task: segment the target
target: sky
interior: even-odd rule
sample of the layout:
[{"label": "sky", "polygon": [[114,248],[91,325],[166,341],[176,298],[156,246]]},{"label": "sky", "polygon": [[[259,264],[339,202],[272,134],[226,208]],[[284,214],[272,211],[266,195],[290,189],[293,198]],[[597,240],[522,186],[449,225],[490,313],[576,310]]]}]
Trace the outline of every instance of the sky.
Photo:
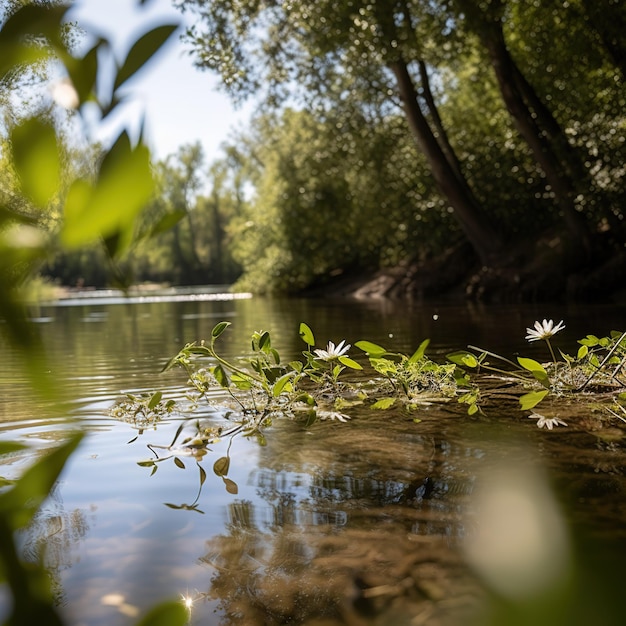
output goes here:
[{"label": "sky", "polygon": [[[105,126],[93,139],[106,141],[123,125],[130,126],[131,134],[138,134],[142,116],[145,115],[148,143],[155,159],[162,159],[178,150],[179,146],[199,140],[203,146],[208,163],[220,156],[219,145],[228,138],[231,129],[244,126],[252,110],[252,104],[237,111],[224,93],[217,92],[218,78],[211,73],[195,69],[180,39],[182,26],[144,69],[128,82],[131,99],[112,123]],[[162,23],[180,23],[191,18],[172,8],[170,0],[149,0],[143,6],[136,0],[76,0],[69,16],[72,21],[76,21],[89,31],[94,30],[111,40],[119,63],[124,58],[132,43],[140,34]]]}]

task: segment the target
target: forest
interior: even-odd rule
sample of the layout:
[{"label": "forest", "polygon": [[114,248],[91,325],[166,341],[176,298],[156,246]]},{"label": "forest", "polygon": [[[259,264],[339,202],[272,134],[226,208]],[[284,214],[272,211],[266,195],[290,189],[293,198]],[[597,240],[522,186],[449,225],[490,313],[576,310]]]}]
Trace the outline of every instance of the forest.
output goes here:
[{"label": "forest", "polygon": [[[181,12],[194,14],[193,26],[183,36],[201,81],[206,71],[217,75],[235,104],[251,97],[260,104],[248,127],[222,146],[220,159],[207,163],[200,144],[182,145],[176,153],[151,165],[153,189],[133,223],[133,243],[112,256],[110,244],[51,248],[38,271],[48,281],[69,286],[129,285],[146,281],[176,285],[234,284],[234,289],[262,293],[335,293],[403,297],[450,295],[488,300],[623,298],[626,281],[626,88],[626,7],[618,0],[416,0],[224,1],[174,0]],[[1,84],[3,162],[0,184],[3,206],[15,202],[17,177],[9,159],[13,130],[36,109],[62,137],[62,186],[35,219],[54,238],[74,180],[95,175],[102,159],[101,147],[73,141],[72,111],[60,118],[43,99],[14,97],[47,78],[47,64],[6,75]],[[68,32],[69,47],[81,34],[77,25]],[[17,209],[31,215],[32,206]]]}]

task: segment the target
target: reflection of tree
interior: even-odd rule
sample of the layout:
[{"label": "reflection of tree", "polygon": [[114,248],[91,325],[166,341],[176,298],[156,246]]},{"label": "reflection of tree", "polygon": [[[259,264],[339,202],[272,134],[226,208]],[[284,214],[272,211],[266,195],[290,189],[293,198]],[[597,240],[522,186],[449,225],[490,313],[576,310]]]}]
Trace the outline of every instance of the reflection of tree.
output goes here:
[{"label": "reflection of tree", "polygon": [[43,562],[49,574],[53,596],[57,605],[63,604],[64,592],[60,577],[62,571],[71,567],[73,563],[73,556],[78,541],[84,538],[89,530],[89,526],[85,512],[79,509],[65,511],[59,491],[56,486],[50,494],[47,506],[40,509],[34,518],[32,524],[26,529],[23,539],[23,555],[25,560],[35,563]]},{"label": "reflection of tree", "polygon": [[226,532],[207,541],[207,553],[199,560],[214,569],[206,599],[217,600],[224,617],[221,624],[260,623],[269,625],[289,623],[359,624],[408,623],[417,615],[428,615],[428,623],[441,624],[469,608],[475,600],[476,592],[456,545],[463,535],[462,510],[474,484],[460,469],[459,459],[473,455],[472,450],[455,446],[437,437],[414,438],[400,446],[389,428],[383,437],[374,426],[355,435],[356,424],[352,424],[352,432],[334,430],[332,446],[322,433],[305,448],[294,448],[292,438],[269,436],[261,467],[252,475],[260,502],[238,501],[229,505]]}]

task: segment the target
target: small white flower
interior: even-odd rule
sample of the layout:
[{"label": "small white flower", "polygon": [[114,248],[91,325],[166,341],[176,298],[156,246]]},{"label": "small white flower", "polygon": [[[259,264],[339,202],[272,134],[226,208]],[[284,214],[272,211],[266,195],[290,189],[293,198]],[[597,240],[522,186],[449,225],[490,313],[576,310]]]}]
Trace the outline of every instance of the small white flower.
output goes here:
[{"label": "small white flower", "polygon": [[533,413],[527,417],[537,420],[537,427],[540,428],[546,427],[548,430],[552,430],[556,426],[562,425],[563,426],[568,426],[565,422],[556,417],[550,418],[544,416],[536,413]]},{"label": "small white flower", "polygon": [[345,340],[342,340],[337,346],[331,341],[329,341],[326,350],[319,349],[315,349],[314,351],[318,358],[323,360],[328,361],[335,359],[346,354],[349,350],[352,345],[348,344],[345,345]]},{"label": "small white flower", "polygon": [[57,81],[50,86],[50,90],[53,100],[59,105],[67,109],[77,109],[80,103],[78,94],[70,79],[66,77]]},{"label": "small white flower", "polygon": [[562,319],[555,327],[553,320],[548,320],[544,319],[543,322],[536,321],[534,325],[534,329],[527,328],[527,334],[526,338],[529,342],[540,340],[547,340],[565,327]]}]

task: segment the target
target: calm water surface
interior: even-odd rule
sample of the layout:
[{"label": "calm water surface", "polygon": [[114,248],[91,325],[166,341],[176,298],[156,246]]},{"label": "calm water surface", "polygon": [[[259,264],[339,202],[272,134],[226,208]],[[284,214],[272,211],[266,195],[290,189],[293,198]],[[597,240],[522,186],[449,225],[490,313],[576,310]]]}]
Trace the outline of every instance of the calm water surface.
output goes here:
[{"label": "calm water surface", "polygon": [[[545,347],[524,342],[525,328],[543,317],[565,320],[567,327],[555,343],[566,351],[575,351],[575,340],[589,333],[600,335],[626,327],[625,309],[617,306],[573,307],[529,307],[264,299],[227,299],[215,294],[202,297],[177,292],[166,297],[77,299],[34,310],[32,323],[39,327],[50,355],[49,376],[67,400],[61,407],[38,400],[20,372],[16,353],[3,344],[0,366],[0,437],[28,442],[31,452],[2,459],[0,477],[13,478],[38,454],[63,439],[71,428],[88,433],[32,528],[22,539],[28,559],[44,555],[59,604],[70,625],[127,625],[160,599],[188,595],[194,599],[191,624],[456,624],[480,602],[481,590],[464,557],[463,542],[475,532],[474,508],[480,483],[507,467],[544,468],[570,523],[588,528],[621,549],[626,545],[625,453],[617,424],[609,437],[592,432],[588,415],[572,406],[568,428],[542,432],[511,403],[473,420],[455,405],[425,407],[416,414],[355,410],[349,423],[323,422],[308,428],[294,422],[276,422],[266,433],[266,443],[236,437],[230,445],[231,466],[228,476],[238,486],[236,495],[228,492],[222,479],[211,472],[214,461],[227,453],[228,440],[214,446],[202,462],[208,476],[203,485],[195,462],[185,458],[185,469],[164,461],[154,475],[137,463],[152,456],[147,444],[168,445],[185,416],[180,413],[149,427],[113,419],[109,409],[127,392],[162,390],[179,399],[186,379],[181,371],[159,374],[162,365],[187,342],[207,338],[215,322],[229,320],[233,325],[219,340],[225,357],[243,356],[253,330],[268,330],[284,361],[297,357],[304,347],[296,332],[302,320],[312,327],[320,346],[330,341],[369,339],[395,351],[412,352],[425,337],[432,339],[428,355],[438,360],[448,352],[474,344],[511,357],[518,353],[546,360]],[[223,424],[222,413],[206,407],[197,416],[208,423]],[[8,600],[0,598],[0,609],[5,612]]]}]

